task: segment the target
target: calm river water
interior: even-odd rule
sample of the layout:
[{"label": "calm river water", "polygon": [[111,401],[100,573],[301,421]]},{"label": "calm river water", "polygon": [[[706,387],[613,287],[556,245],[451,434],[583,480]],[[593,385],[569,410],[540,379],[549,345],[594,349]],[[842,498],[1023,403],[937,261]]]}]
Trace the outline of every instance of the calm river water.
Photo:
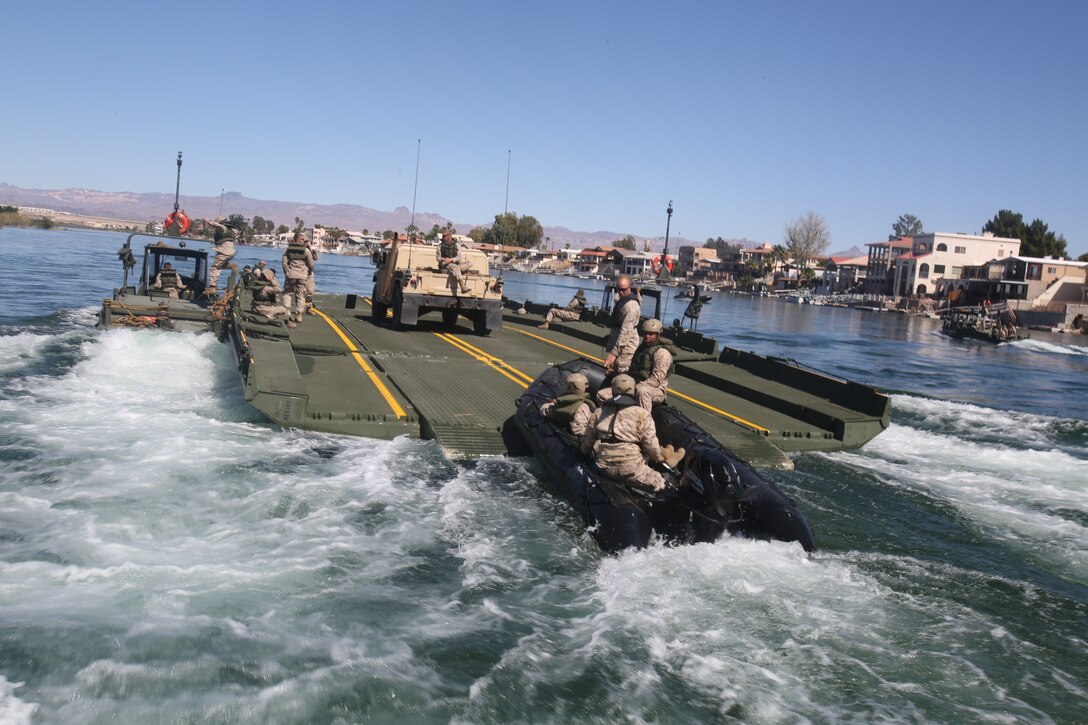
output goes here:
[{"label": "calm river water", "polygon": [[[859,451],[796,456],[796,471],[769,476],[794,497],[814,527],[820,551],[809,557],[796,545],[738,540],[602,556],[568,510],[540,490],[538,466],[530,459],[492,459],[467,468],[447,462],[433,443],[404,439],[380,441],[283,430],[262,420],[245,402],[230,350],[211,336],[93,329],[96,308],[120,280],[118,233],[0,229],[0,722],[84,723],[627,722],[1059,722],[1088,720],[1088,464],[1088,340],[1033,332],[1031,340],[998,346],[943,338],[932,320],[718,294],[706,307],[699,328],[727,345],[795,359],[824,371],[878,386],[894,395],[892,427]],[[564,304],[579,285],[595,300],[602,283],[509,273],[510,296]],[[324,291],[369,292],[369,260],[326,255],[318,262],[318,288]],[[272,255],[270,250],[242,248],[238,262]],[[670,300],[665,321],[680,315],[682,300]]]}]

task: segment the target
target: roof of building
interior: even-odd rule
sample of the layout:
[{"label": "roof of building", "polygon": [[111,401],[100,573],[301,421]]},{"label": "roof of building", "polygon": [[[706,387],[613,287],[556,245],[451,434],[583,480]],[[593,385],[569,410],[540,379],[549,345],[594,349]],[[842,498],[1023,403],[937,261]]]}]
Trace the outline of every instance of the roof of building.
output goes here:
[{"label": "roof of building", "polygon": [[1088,267],[1088,262],[1082,262],[1074,260],[1064,259],[1058,259],[1050,257],[1042,257],[1044,258],[1015,255],[1008,259],[1016,259],[1021,261],[1033,263],[1058,264],[1065,266],[1079,267],[1081,268]]}]

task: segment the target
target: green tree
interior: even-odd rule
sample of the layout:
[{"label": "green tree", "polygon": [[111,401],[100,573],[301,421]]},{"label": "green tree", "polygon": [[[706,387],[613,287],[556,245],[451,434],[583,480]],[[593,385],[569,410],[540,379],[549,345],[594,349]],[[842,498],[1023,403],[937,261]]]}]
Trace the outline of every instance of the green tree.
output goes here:
[{"label": "green tree", "polygon": [[1024,223],[1022,214],[1015,213],[1010,210],[1001,210],[984,225],[982,231],[992,233],[996,236],[1021,240],[1020,254],[1024,256],[1041,257],[1067,258],[1067,243],[1064,237],[1049,230],[1048,225],[1038,218],[1028,224]]},{"label": "green tree", "polygon": [[275,234],[280,235],[285,234],[291,230],[285,225],[282,224],[275,228]]},{"label": "green tree", "polygon": [[823,217],[813,211],[809,211],[786,226],[784,235],[786,248],[797,265],[802,269],[807,268],[808,262],[825,251],[830,244],[830,236],[826,221]]},{"label": "green tree", "polygon": [[442,228],[437,224],[433,224],[431,231],[426,234],[424,238],[428,240],[436,240],[442,231]]},{"label": "green tree", "polygon": [[305,224],[304,220],[296,216],[294,219],[295,223],[294,232],[302,232],[305,228]]},{"label": "green tree", "polygon": [[1077,261],[1086,262],[1088,262],[1088,253],[1084,253],[1077,258]]},{"label": "green tree", "polygon": [[789,252],[784,245],[773,245],[770,257],[772,274],[776,273],[780,267],[784,267],[787,263],[789,259]]},{"label": "green tree", "polygon": [[31,221],[30,226],[43,229],[52,229],[55,225],[52,219],[44,216]]},{"label": "green tree", "polygon": [[531,249],[539,247],[543,239],[544,235],[542,226],[536,218],[530,215],[525,215],[518,220],[517,227],[517,243],[522,247]]},{"label": "green tree", "polygon": [[909,213],[901,215],[893,225],[893,234],[889,235],[888,240],[891,241],[924,234],[923,225],[920,219]]},{"label": "green tree", "polygon": [[635,239],[632,235],[628,235],[618,240],[612,242],[611,246],[618,248],[627,249],[632,251],[636,249],[636,243]]}]

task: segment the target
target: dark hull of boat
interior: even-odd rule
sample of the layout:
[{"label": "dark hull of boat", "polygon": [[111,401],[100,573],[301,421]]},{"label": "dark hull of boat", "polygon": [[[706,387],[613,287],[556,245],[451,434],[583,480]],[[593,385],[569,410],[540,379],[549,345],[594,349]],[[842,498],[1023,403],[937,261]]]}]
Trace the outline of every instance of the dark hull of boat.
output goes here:
[{"label": "dark hull of boat", "polygon": [[727,532],[753,538],[799,542],[807,552],[815,550],[812,531],[802,514],[785,494],[732,454],[677,409],[667,405],[656,406],[653,414],[661,444],[686,448],[687,454],[675,470],[666,473],[671,485],[662,493],[645,493],[604,477],[580,452],[571,433],[559,429],[539,413],[540,405],[562,392],[569,373],[580,371],[588,376],[593,393],[605,382],[602,367],[579,359],[553,367],[539,376],[519,400],[514,422],[546,469],[549,487],[576,510],[602,549],[609,552],[648,545],[655,534],[670,543],[713,542]]}]

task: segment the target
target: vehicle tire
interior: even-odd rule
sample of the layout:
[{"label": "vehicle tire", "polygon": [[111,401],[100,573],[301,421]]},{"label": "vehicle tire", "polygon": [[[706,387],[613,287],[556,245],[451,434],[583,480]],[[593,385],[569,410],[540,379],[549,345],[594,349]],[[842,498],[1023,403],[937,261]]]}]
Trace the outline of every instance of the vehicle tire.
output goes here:
[{"label": "vehicle tire", "polygon": [[442,315],[443,325],[448,328],[452,328],[456,326],[457,321],[459,314],[458,310],[455,308],[446,308],[442,310]]},{"label": "vehicle tire", "polygon": [[399,330],[404,329],[404,325],[402,322],[403,300],[403,291],[401,287],[395,287],[393,294],[392,304],[393,316],[393,328]]},{"label": "vehicle tire", "polygon": [[475,335],[486,336],[490,334],[490,330],[487,326],[487,314],[486,310],[479,310],[477,314],[473,318],[473,327]]},{"label": "vehicle tire", "polygon": [[373,300],[371,305],[372,319],[376,324],[382,324],[386,321],[388,306],[384,303]]}]

